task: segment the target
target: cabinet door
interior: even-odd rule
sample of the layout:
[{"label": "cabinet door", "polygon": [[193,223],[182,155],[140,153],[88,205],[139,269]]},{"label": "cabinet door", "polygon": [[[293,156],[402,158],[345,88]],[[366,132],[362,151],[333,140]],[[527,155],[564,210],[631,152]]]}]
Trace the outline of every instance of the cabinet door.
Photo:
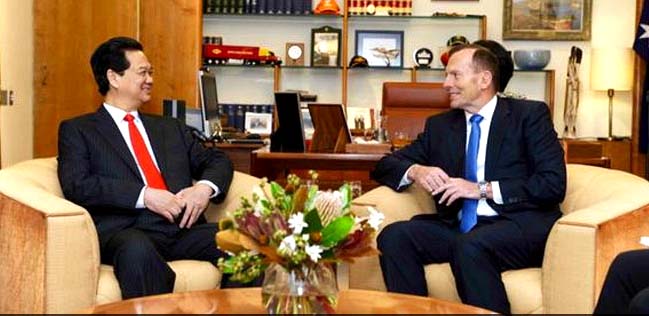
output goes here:
[{"label": "cabinet door", "polygon": [[154,68],[154,90],[151,101],[144,105],[142,111],[152,113],[162,113],[162,99],[184,99],[188,107],[198,107],[197,94],[197,72],[200,66],[200,59],[201,27],[202,15],[201,0],[179,0],[171,1],[149,0],[141,0],[140,40],[148,57]]},{"label": "cabinet door", "polygon": [[102,101],[93,77],[89,62],[90,57],[97,45],[111,37],[119,35],[137,37],[137,0],[68,1],[34,0],[34,157],[44,157],[57,155],[58,126],[61,120],[96,110]]}]

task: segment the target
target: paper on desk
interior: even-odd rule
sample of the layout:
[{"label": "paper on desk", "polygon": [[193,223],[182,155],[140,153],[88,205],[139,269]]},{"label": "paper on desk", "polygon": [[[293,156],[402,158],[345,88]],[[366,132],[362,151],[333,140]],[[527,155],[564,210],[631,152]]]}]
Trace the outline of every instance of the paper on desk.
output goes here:
[{"label": "paper on desk", "polygon": [[642,236],[641,235],[639,243],[640,241],[640,245],[641,244],[645,246],[649,247],[649,236]]},{"label": "paper on desk", "polygon": [[380,143],[376,140],[365,140],[365,139],[361,137],[358,137],[354,138],[353,142],[357,144],[378,144]]}]

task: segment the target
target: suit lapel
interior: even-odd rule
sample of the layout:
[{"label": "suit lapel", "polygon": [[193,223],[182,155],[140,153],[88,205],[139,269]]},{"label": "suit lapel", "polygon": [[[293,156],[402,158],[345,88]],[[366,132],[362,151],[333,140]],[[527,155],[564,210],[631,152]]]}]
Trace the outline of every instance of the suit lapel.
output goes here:
[{"label": "suit lapel", "polygon": [[464,177],[464,163],[466,152],[465,153],[466,135],[466,121],[464,111],[458,109],[452,117],[451,115],[451,125],[449,138],[450,152],[449,158],[451,159],[451,165],[454,169],[456,176]]},{"label": "suit lapel", "polygon": [[501,149],[506,127],[508,122],[508,117],[510,114],[510,108],[508,102],[499,97],[497,103],[492,120],[489,133],[486,156],[485,167],[485,178],[489,179],[494,166],[495,161],[497,160]]},{"label": "suit lapel", "polygon": [[[144,115],[140,112],[140,117],[147,132],[148,137],[157,163],[161,173],[164,179],[165,174],[167,157],[166,157],[164,132],[163,134],[162,127],[155,120],[148,116]],[[164,180],[168,183],[167,179]]]},{"label": "suit lapel", "polygon": [[94,117],[96,121],[96,126],[99,132],[99,135],[103,136],[105,140],[109,143],[118,154],[118,155],[128,166],[137,177],[142,179],[137,167],[136,162],[129,149],[113,119],[102,105]]}]

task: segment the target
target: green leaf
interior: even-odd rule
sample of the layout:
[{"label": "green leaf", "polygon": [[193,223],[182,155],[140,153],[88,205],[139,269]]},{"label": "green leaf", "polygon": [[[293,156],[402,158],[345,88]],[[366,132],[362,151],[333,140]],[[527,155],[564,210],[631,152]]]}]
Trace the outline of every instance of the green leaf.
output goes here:
[{"label": "green leaf", "polygon": [[315,209],[315,197],[318,191],[318,186],[316,185],[311,185],[309,188],[307,199],[305,203],[305,212],[308,212]]},{"label": "green leaf", "polygon": [[321,231],[322,239],[321,244],[325,247],[329,248],[334,246],[348,235],[351,230],[354,223],[354,219],[349,216],[344,216],[334,220]]},{"label": "green leaf", "polygon": [[275,182],[271,182],[270,184],[271,190],[271,194],[275,200],[278,200],[280,196],[281,196],[285,195],[285,191],[282,186]]},{"label": "green leaf", "polygon": [[342,201],[343,203],[342,208],[345,212],[346,214],[349,209],[351,204],[352,196],[351,187],[348,183],[344,183],[339,189],[340,194],[341,193],[342,197]]},{"label": "green leaf", "polygon": [[321,259],[335,259],[335,254],[333,249],[327,249],[321,253]]},{"label": "green leaf", "polygon": [[234,256],[232,257],[227,258],[229,259],[222,260],[218,262],[218,266],[222,273],[227,274],[231,274],[235,273],[235,264],[233,263],[237,260]]},{"label": "green leaf", "polygon": [[317,232],[321,230],[322,230],[323,227],[318,213],[316,209],[314,209],[308,212],[307,212],[304,218],[305,222],[309,225],[302,231],[305,233]]}]

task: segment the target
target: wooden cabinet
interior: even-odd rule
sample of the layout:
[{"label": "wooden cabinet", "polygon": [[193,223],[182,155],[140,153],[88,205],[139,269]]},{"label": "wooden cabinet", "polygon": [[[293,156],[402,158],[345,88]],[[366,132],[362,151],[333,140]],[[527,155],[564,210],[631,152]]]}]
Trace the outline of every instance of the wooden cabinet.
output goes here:
[{"label": "wooden cabinet", "polygon": [[584,159],[596,158],[601,157],[606,157],[610,159],[610,168],[631,172],[631,139],[614,140],[578,139],[563,139],[562,141],[566,155],[566,161],[569,163],[583,163]]},{"label": "wooden cabinet", "polygon": [[190,106],[195,106],[197,94],[196,70],[200,67],[201,0],[177,0],[171,1],[143,0],[62,1],[34,0],[34,157],[57,156],[58,126],[62,120],[97,110],[103,99],[98,92],[89,63],[90,55],[99,44],[114,36],[127,36],[139,39],[143,44],[146,53],[155,70],[153,99],[141,109],[146,112],[161,113],[162,99],[167,98],[185,99]]}]

